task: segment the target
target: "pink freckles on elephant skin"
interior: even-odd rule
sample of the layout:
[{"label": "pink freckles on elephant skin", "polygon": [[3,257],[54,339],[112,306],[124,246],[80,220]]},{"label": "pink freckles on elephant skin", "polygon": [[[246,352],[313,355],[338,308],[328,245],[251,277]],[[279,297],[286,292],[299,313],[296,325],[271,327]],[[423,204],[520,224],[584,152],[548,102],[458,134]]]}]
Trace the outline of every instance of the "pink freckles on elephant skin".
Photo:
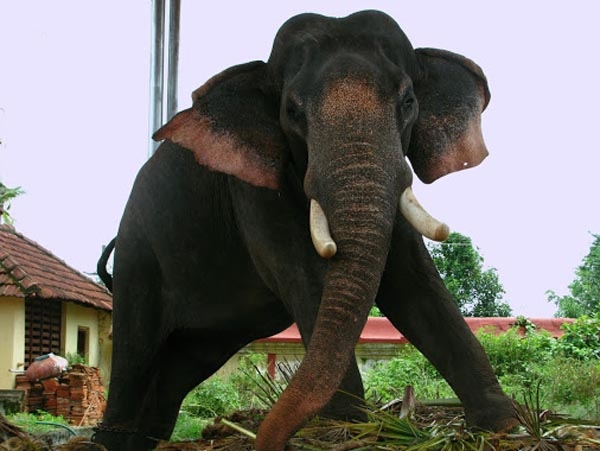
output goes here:
[{"label": "pink freckles on elephant skin", "polygon": [[383,105],[376,92],[372,84],[353,78],[343,78],[331,84],[325,91],[322,102],[319,109],[319,116],[327,123],[333,124],[338,123],[342,120],[354,123],[364,119],[367,116],[377,117],[382,110]]},{"label": "pink freckles on elephant skin", "polygon": [[475,116],[471,120],[467,128],[460,137],[452,142],[445,153],[437,156],[437,164],[432,166],[430,171],[422,175],[423,182],[430,183],[447,174],[476,166],[480,164],[488,155],[488,151],[485,144],[481,130],[481,120],[480,116]]}]

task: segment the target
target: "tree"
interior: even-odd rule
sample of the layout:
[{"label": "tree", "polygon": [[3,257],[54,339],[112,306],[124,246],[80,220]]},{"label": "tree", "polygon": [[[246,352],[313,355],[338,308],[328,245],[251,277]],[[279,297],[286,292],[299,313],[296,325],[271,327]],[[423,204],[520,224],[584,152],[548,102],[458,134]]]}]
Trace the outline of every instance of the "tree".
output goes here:
[{"label": "tree", "polygon": [[11,188],[6,187],[3,183],[0,182],[0,223],[12,224],[12,218],[9,213],[10,206],[10,202],[24,192],[21,187]]},{"label": "tree", "polygon": [[555,316],[560,317],[564,317],[577,318],[584,315],[592,316],[600,311],[600,235],[592,234],[594,240],[590,248],[589,252],[584,258],[581,264],[577,269],[575,273],[576,277],[569,286],[570,295],[559,296],[552,290],[547,291],[548,300],[555,303],[558,308]]},{"label": "tree", "polygon": [[471,239],[453,231],[445,242],[430,245],[429,250],[446,286],[452,295],[457,305],[464,316],[483,317],[512,316],[512,311],[509,305],[502,301],[504,291],[495,268],[483,270],[483,258],[473,245]]}]

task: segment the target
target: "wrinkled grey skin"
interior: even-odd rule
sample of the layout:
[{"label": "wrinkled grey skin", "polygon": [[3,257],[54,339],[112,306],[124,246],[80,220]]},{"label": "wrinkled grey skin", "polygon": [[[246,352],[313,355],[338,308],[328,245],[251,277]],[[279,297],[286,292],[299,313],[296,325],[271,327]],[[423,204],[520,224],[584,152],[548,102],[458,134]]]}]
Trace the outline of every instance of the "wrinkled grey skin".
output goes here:
[{"label": "wrinkled grey skin", "polygon": [[[502,393],[483,350],[466,325],[440,278],[419,234],[398,211],[399,194],[413,182],[407,156],[420,179],[430,182],[452,171],[478,164],[487,154],[480,132],[480,115],[490,98],[482,69],[464,57],[446,51],[413,48],[396,23],[385,14],[367,10],[339,20],[311,14],[291,18],[278,32],[269,61],[237,65],[214,77],[194,93],[194,107],[180,113],[154,136],[164,143],[140,171],[121,222],[116,243],[114,278],[114,348],[107,412],[95,439],[112,450],[149,448],[171,434],[182,398],[245,344],[276,333],[296,321],[308,351],[294,378],[259,429],[256,450],[283,451],[290,436],[317,412],[334,417],[359,418],[363,389],[353,351],[373,302],[436,367],[463,401],[469,425],[499,431],[516,424],[511,401]],[[312,246],[308,224],[309,199],[317,199],[326,214],[339,252],[328,261],[319,257]]]}]

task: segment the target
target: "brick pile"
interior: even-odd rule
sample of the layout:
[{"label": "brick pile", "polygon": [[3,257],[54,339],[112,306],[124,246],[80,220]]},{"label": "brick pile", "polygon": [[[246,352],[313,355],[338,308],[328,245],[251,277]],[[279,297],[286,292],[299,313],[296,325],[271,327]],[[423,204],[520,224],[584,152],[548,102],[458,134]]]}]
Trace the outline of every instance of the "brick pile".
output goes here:
[{"label": "brick pile", "polygon": [[43,410],[55,416],[63,416],[71,425],[80,426],[95,426],[101,419],[105,409],[106,401],[99,369],[80,365],[73,365],[73,367],[61,376],[40,381],[29,382],[24,375],[16,375],[16,390],[25,390],[25,404],[28,412],[34,412],[38,410]]}]

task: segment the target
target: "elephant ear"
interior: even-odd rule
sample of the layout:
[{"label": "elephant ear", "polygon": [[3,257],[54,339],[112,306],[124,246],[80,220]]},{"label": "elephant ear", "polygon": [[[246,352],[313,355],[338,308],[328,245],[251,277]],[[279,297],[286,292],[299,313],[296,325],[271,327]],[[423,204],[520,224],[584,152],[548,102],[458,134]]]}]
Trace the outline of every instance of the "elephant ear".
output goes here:
[{"label": "elephant ear", "polygon": [[280,172],[285,143],[285,139],[280,128],[278,118],[278,105],[268,93],[267,84],[266,66],[264,62],[257,61],[230,68],[215,76],[192,94],[193,103],[192,107],[179,113],[153,135],[153,139],[158,141],[167,139],[191,151],[198,163],[212,170],[232,175],[252,185],[278,190]]},{"label": "elephant ear", "polygon": [[414,81],[414,88],[419,104],[419,115],[413,127],[412,136],[407,154],[415,172],[423,182],[430,183],[449,173],[478,165],[488,154],[481,131],[481,114],[489,102],[490,96],[486,78],[481,68],[472,61],[462,56],[447,51],[434,49],[415,49],[422,71],[422,77]]}]

